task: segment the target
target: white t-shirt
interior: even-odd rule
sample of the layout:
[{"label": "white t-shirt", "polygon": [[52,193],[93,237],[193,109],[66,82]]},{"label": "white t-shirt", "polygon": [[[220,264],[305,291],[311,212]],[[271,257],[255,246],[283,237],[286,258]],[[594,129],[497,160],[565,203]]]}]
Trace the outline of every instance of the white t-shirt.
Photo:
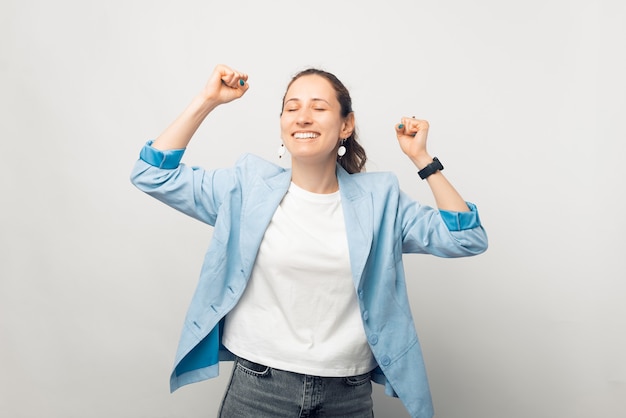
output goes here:
[{"label": "white t-shirt", "polygon": [[364,332],[351,272],[346,232],[339,192],[328,194],[311,193],[292,184],[276,211],[264,235],[249,283],[239,302],[226,318],[223,337],[223,345],[236,355],[278,369],[318,376],[349,376],[368,372],[376,366]]}]

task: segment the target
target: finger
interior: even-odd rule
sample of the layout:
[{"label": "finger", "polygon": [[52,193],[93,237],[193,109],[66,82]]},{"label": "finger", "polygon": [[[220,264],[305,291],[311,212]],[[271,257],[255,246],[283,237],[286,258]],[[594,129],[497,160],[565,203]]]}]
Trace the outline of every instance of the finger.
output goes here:
[{"label": "finger", "polygon": [[419,126],[419,121],[411,117],[408,121],[407,135],[408,134],[412,136],[415,136],[419,130],[420,124]]},{"label": "finger", "polygon": [[245,85],[248,78],[247,74],[241,72],[235,71],[233,71],[229,78],[229,86],[234,87],[242,87]]},{"label": "finger", "polygon": [[404,135],[415,136],[417,131],[413,128],[414,122],[411,118],[403,117],[400,123],[395,126],[397,135]]},{"label": "finger", "polygon": [[223,84],[229,87],[234,88],[238,86],[235,82],[236,77],[234,72],[230,72],[224,73],[221,76],[221,80]]},{"label": "finger", "polygon": [[235,87],[235,82],[238,81],[237,74],[238,74],[236,71],[229,67],[224,65],[220,65],[219,68],[220,76],[222,83],[230,87]]},{"label": "finger", "polygon": [[227,86],[232,88],[247,89],[248,83],[247,85],[248,75],[244,73],[234,71],[223,77],[222,78],[222,82]]},{"label": "finger", "polygon": [[416,119],[415,122],[416,129],[419,131],[428,131],[429,129],[429,122],[426,120],[422,120]]},{"label": "finger", "polygon": [[418,119],[414,117],[410,119],[410,132],[418,133],[420,132],[427,133],[429,129],[429,122],[426,120]]},{"label": "finger", "polygon": [[247,81],[247,78],[240,78],[238,87],[241,92],[241,95],[245,94],[249,88],[249,85]]}]

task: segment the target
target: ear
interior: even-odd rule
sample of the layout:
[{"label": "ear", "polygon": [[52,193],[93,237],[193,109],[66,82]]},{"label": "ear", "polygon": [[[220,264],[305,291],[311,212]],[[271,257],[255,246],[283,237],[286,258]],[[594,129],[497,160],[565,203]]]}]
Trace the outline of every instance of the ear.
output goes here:
[{"label": "ear", "polygon": [[348,138],[354,132],[355,126],[355,121],[354,112],[351,112],[344,120],[342,127],[341,134],[341,138]]}]

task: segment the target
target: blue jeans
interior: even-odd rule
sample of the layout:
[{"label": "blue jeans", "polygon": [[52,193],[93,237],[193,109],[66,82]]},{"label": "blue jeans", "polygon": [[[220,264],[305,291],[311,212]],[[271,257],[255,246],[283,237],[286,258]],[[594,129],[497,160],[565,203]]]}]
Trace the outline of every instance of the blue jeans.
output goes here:
[{"label": "blue jeans", "polygon": [[373,418],[372,388],[370,373],[349,377],[324,377],[305,375],[271,368],[240,358],[236,358],[231,378],[222,402],[219,414],[219,418],[269,418],[322,417]]}]

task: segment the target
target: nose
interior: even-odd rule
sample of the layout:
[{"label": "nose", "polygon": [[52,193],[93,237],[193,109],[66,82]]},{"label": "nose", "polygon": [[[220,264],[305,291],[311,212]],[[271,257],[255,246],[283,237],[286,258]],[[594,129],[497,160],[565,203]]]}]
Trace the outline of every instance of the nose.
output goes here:
[{"label": "nose", "polygon": [[304,107],[300,109],[299,108],[297,116],[296,121],[299,125],[307,125],[311,123],[312,122],[311,117],[311,110],[305,107]]}]

